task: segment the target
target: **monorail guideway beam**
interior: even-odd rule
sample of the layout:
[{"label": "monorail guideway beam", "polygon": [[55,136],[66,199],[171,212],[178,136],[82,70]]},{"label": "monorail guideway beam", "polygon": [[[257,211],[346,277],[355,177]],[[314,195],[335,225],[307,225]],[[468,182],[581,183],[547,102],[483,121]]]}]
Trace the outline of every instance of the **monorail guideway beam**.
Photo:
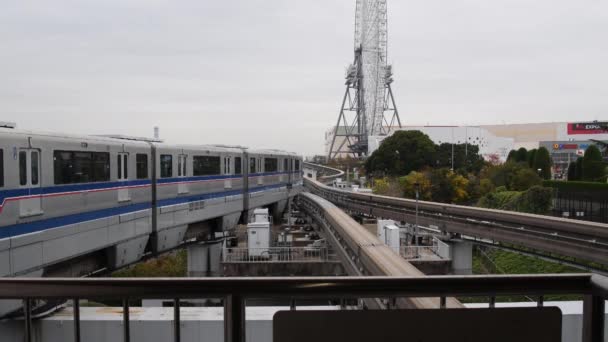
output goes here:
[{"label": "monorail guideway beam", "polygon": [[[350,217],[326,200],[311,194],[303,193],[299,197],[302,209],[323,228],[329,241],[337,252],[339,257],[343,262],[344,267],[350,276],[423,276],[425,275],[400,256],[392,251]],[[385,300],[369,299],[364,301],[367,308],[423,308],[452,307],[462,307],[461,303],[455,299],[442,297],[438,300],[430,298],[411,299],[407,298],[390,298]]]},{"label": "monorail guideway beam", "polygon": [[[468,236],[532,249],[551,254],[561,255],[604,265],[608,264],[608,243],[602,239],[594,236],[586,235],[572,228],[572,233],[568,233],[568,228],[560,227],[552,227],[549,221],[545,222],[546,226],[528,225],[515,223],[503,220],[503,216],[510,217],[515,214],[511,212],[493,212],[494,218],[491,222],[486,219],[488,212],[483,212],[484,218],[475,217],[475,208],[467,208],[472,214],[467,217],[463,216],[459,217],[445,212],[445,205],[437,203],[426,203],[430,207],[418,212],[418,224],[436,226],[443,232]],[[416,216],[415,210],[404,205],[381,203],[377,198],[384,200],[381,196],[369,195],[367,200],[348,192],[330,188],[319,183],[307,179],[306,184],[312,193],[316,193],[322,197],[351,212],[376,217],[390,218],[399,221],[415,222]],[[586,222],[574,222],[583,226]]]}]

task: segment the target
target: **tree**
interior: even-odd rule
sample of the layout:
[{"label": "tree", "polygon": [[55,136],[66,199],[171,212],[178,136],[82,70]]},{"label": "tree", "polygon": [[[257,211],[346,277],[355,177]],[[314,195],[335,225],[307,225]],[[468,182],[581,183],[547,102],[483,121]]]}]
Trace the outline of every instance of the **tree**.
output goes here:
[{"label": "tree", "polygon": [[577,178],[576,167],[576,162],[570,162],[569,166],[568,167],[567,180],[569,181],[573,181],[580,180]]},{"label": "tree", "polygon": [[494,187],[499,187],[503,186],[509,189],[513,183],[513,179],[519,170],[526,168],[528,168],[526,164],[512,161],[499,165],[486,167],[480,175],[481,179],[488,179],[492,183]]},{"label": "tree", "polygon": [[583,159],[584,158],[580,157],[576,160],[576,180],[582,180],[583,178]]},{"label": "tree", "polygon": [[537,149],[533,149],[529,151],[528,150],[527,158],[528,166],[532,168],[534,167],[535,157],[536,157]]},{"label": "tree", "polygon": [[521,147],[521,148],[517,150],[514,157],[516,162],[527,162],[528,154],[527,150],[525,148]]},{"label": "tree", "polygon": [[547,180],[551,179],[551,164],[552,164],[550,155],[548,150],[544,147],[540,147],[537,151],[535,155],[534,165],[533,170],[539,170],[540,175],[543,179]]},{"label": "tree", "polygon": [[418,184],[419,195],[419,199],[428,201],[432,200],[431,183],[429,179],[425,173],[413,171],[406,176],[400,178],[399,181],[405,197],[415,199],[416,191],[417,189],[416,184]]},{"label": "tree", "polygon": [[529,189],[534,186],[538,186],[542,184],[542,180],[540,176],[533,170],[529,168],[522,168],[516,170],[514,176],[513,176],[509,185],[509,189],[516,191],[524,191]]},{"label": "tree", "polygon": [[491,154],[487,155],[487,163],[491,165],[498,165],[502,163],[499,155],[495,153],[493,154]]},{"label": "tree", "polygon": [[517,151],[515,150],[511,150],[508,155],[507,158],[507,162],[512,161],[514,162],[516,158]]},{"label": "tree", "polygon": [[519,200],[517,211],[538,214],[547,214],[552,206],[552,202],[553,192],[551,188],[546,188],[539,186],[534,186],[527,191],[523,193]]},{"label": "tree", "polygon": [[401,197],[401,191],[397,182],[393,179],[385,177],[384,178],[376,179],[373,188],[373,192],[376,194],[394,197]]},{"label": "tree", "polygon": [[419,131],[397,131],[392,136],[385,139],[378,149],[367,159],[365,166],[368,174],[375,173],[385,173],[389,175],[401,175],[408,174],[412,171],[416,171],[428,166],[434,165],[436,150],[436,146],[427,135]]},{"label": "tree", "polygon": [[601,152],[599,150],[595,145],[592,145],[587,148],[583,157],[582,166],[582,179],[586,181],[598,182],[603,180],[605,173],[605,166],[603,163]]},{"label": "tree", "polygon": [[479,153],[479,147],[471,144],[461,144],[441,143],[437,148],[436,159],[437,157],[436,166],[442,168],[452,168],[452,154],[453,156],[453,170],[462,170],[466,172],[478,173],[485,164],[483,157]]}]

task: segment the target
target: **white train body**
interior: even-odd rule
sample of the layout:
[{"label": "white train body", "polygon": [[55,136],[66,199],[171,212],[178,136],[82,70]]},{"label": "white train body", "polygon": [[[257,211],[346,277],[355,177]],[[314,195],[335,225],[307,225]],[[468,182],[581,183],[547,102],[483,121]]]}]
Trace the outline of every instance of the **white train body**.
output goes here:
[{"label": "white train body", "polygon": [[92,253],[104,253],[107,257],[109,269],[136,262],[147,252],[155,253],[174,248],[182,243],[190,228],[213,219],[217,230],[233,227],[243,214],[256,207],[272,205],[284,206],[288,197],[296,194],[302,187],[301,156],[281,151],[257,151],[240,148],[211,146],[177,145],[115,138],[38,133],[5,128],[0,128],[0,276],[40,274],[46,266]]}]

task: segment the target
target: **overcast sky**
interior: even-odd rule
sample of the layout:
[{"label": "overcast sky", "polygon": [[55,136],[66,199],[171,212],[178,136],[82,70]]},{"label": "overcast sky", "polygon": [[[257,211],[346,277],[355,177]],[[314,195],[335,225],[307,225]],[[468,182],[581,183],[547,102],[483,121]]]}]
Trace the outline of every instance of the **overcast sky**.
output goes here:
[{"label": "overcast sky", "polygon": [[[45,1],[2,0],[0,15],[0,120],[16,122],[23,129],[93,134],[116,133],[151,137],[153,126],[158,125],[166,142],[239,144],[254,147],[281,148],[307,154],[322,153],[325,130],[335,123],[344,89],[344,69],[353,59],[354,0],[207,0],[175,1],[145,0]],[[410,125],[483,124],[608,119],[608,0],[389,0],[389,62],[394,65],[395,77],[394,90],[403,123]]]}]

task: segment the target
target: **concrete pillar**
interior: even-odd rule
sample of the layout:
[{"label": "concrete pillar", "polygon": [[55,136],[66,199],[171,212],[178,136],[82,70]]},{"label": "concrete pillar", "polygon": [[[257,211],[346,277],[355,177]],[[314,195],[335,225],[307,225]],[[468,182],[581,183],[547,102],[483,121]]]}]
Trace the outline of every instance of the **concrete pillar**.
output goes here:
[{"label": "concrete pillar", "polygon": [[451,266],[451,270],[452,274],[459,275],[472,275],[472,243],[467,241],[459,240],[451,240],[447,243],[450,245],[450,256],[452,261]]},{"label": "concrete pillar", "polygon": [[222,243],[221,241],[219,242],[213,242],[196,244],[188,246],[187,251],[187,268],[189,277],[215,277],[220,276],[220,267]]}]

